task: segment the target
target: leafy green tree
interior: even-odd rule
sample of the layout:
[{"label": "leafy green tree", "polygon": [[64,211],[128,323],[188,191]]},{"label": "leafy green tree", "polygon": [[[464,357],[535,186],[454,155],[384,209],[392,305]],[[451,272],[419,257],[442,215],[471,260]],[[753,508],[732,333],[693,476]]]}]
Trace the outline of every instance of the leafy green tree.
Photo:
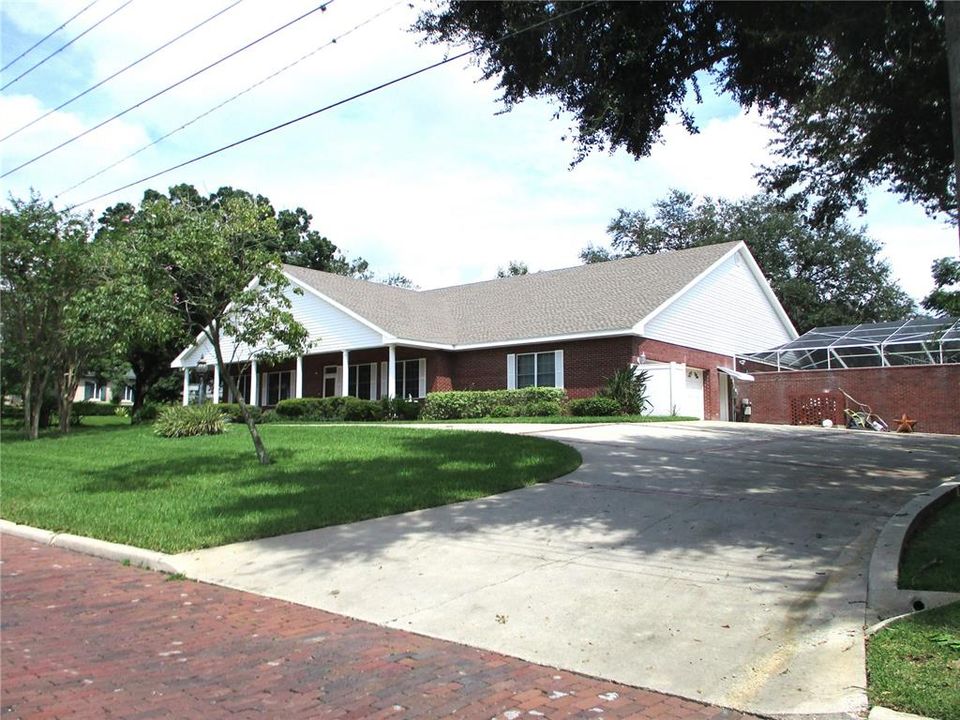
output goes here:
[{"label": "leafy green tree", "polygon": [[914,312],[913,302],[891,277],[889,268],[879,257],[880,245],[841,220],[824,226],[812,226],[802,214],[770,196],[759,195],[736,202],[706,198],[698,202],[689,194],[673,190],[667,197],[654,203],[652,212],[620,210],[608,227],[611,248],[586,247],[580,254],[583,262],[593,262],[733,241],[743,241],[748,246],[794,324],[801,333],[814,327],[898,319]]},{"label": "leafy green tree", "polygon": [[250,362],[237,360],[242,353],[270,363],[306,352],[308,332],[290,313],[290,302],[285,293],[288,283],[282,272],[280,257],[265,240],[278,241],[279,233],[272,210],[265,209],[263,201],[237,193],[209,205],[198,205],[159,195],[143,202],[132,232],[120,236],[121,242],[114,244],[112,257],[115,283],[128,289],[118,295],[130,298],[131,321],[146,338],[152,331],[150,325],[165,316],[172,325],[186,320],[188,326],[201,328],[200,335],[210,343],[223,380],[239,404],[260,463],[268,464],[271,460],[229,366],[242,372]]},{"label": "leafy green tree", "polygon": [[924,308],[940,316],[949,317],[960,317],[960,258],[945,257],[938,260],[933,263],[932,271],[935,289],[923,299],[922,304]]},{"label": "leafy green tree", "polygon": [[[250,202],[256,206],[259,220],[263,222],[258,239],[263,249],[280,257],[283,262],[333,273],[369,279],[371,275],[367,261],[362,258],[347,259],[334,243],[311,228],[312,216],[302,208],[276,211],[268,198],[226,185],[205,197],[192,185],[184,183],[170,187],[166,195],[155,190],[145,190],[141,207],[165,200],[173,206],[198,210],[222,211],[232,201]],[[202,329],[197,320],[182,313],[177,323],[167,315],[153,325],[153,331],[148,332],[142,322],[127,327],[141,329],[127,340],[127,360],[134,373],[134,415],[148,397],[155,395],[160,398],[168,396],[165,382],[163,392],[153,393],[154,385],[170,375],[169,363]],[[156,226],[145,222],[143,213],[132,204],[120,203],[107,209],[99,219],[97,242],[104,243],[119,241],[129,246],[132,241],[129,235],[139,232],[157,232]]]},{"label": "leafy green tree", "polygon": [[506,268],[498,268],[497,274],[497,278],[503,278],[511,276],[519,276],[529,274],[529,268],[526,263],[519,261],[510,261]]},{"label": "leafy green tree", "polygon": [[[690,96],[699,102],[701,81],[712,80],[718,91],[766,114],[783,136],[775,149],[783,161],[763,175],[771,190],[792,192],[793,202],[804,203],[813,196],[812,218],[829,223],[852,205],[862,205],[866,188],[886,181],[899,194],[957,222],[960,151],[960,117],[951,118],[950,82],[960,96],[960,9],[952,2],[779,2],[476,2],[452,0],[422,14],[414,27],[436,43],[468,43],[482,46],[480,62],[485,78],[498,78],[507,110],[530,97],[549,97],[572,116],[576,163],[591,152],[622,148],[637,157],[648,155],[671,117],[678,116],[691,133],[697,128],[688,103]],[[553,18],[557,20],[500,41],[506,35]],[[948,42],[954,61],[948,66]]]},{"label": "leafy green tree", "polygon": [[392,273],[382,280],[383,284],[409,289],[418,289],[416,284],[409,278],[399,273]]},{"label": "leafy green tree", "polygon": [[4,240],[0,257],[0,295],[4,364],[18,376],[23,402],[25,432],[30,439],[37,438],[44,402],[51,395],[56,394],[61,431],[68,432],[72,404],[82,371],[89,365],[104,362],[116,354],[116,323],[99,300],[102,280],[98,273],[97,255],[90,248],[90,218],[56,209],[34,192],[28,200],[10,199],[11,207],[0,212]]}]

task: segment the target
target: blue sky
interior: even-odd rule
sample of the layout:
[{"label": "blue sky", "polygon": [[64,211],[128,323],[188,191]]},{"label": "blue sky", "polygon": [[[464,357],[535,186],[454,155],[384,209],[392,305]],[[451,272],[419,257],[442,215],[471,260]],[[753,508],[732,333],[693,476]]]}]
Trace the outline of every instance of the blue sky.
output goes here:
[{"label": "blue sky", "polygon": [[[584,246],[606,242],[605,227],[619,208],[644,209],[672,188],[734,199],[755,192],[754,169],[769,158],[765,143],[772,137],[760,118],[717,94],[704,82],[704,103],[695,109],[702,132],[692,137],[673,122],[650,157],[636,160],[623,153],[593,155],[572,170],[567,119],[552,120],[555,108],[547,101],[529,101],[502,115],[495,83],[481,81],[478,68],[464,61],[453,63],[251,143],[82,207],[95,213],[120,200],[137,202],[147,187],[162,189],[184,181],[207,193],[227,184],[268,196],[278,208],[302,206],[314,215],[314,226],[352,256],[364,256],[378,274],[401,273],[427,288],[490,278],[510,260],[523,260],[534,270],[571,266]],[[31,186],[49,198],[378,13],[387,13],[217,112],[83,186],[56,199],[58,205],[75,203],[443,58],[445,48],[420,44],[408,29],[421,6],[387,0],[338,1],[226,63],[0,182],[0,193],[24,196]],[[5,170],[85,129],[315,6],[320,0],[246,0],[195,33],[70,106],[0,145],[0,162]],[[5,135],[230,3],[226,0],[166,3],[137,0],[0,95],[0,135]],[[867,216],[853,218],[880,242],[898,280],[918,298],[930,290],[929,264],[935,257],[956,253],[956,231],[880,190],[872,194]],[[77,11],[90,0],[4,1],[0,9],[3,65]],[[2,85],[121,4],[122,0],[102,0],[4,73]]]}]

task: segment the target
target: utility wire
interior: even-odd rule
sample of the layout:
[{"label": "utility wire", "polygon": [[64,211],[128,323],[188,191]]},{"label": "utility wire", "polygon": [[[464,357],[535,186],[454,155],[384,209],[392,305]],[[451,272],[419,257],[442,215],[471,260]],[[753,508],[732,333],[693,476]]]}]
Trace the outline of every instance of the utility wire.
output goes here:
[{"label": "utility wire", "polygon": [[0,72],[5,71],[60,30],[81,14],[94,5],[99,0],[94,0],[65,21],[59,26],[25,50],[23,52],[0,69]]},{"label": "utility wire", "polygon": [[315,49],[244,89],[149,143],[141,147],[55,195],[50,199],[56,199],[65,194],[70,192],[170,137],[216,111],[302,62],[353,33],[391,11],[405,0],[398,0],[394,4],[370,17]]},{"label": "utility wire", "polygon": [[66,146],[111,122],[144,105],[154,99],[220,64],[318,11],[324,11],[335,0],[324,0],[326,1],[296,18],[259,37],[236,50],[144,99],[80,133],[2,174],[0,178],[4,178]]},{"label": "utility wire", "polygon": [[243,0],[235,0],[233,3],[185,31],[148,53],[76,95],[0,139],[1,143],[12,137],[91,92],[130,69],[168,47],[239,4]]},{"label": "utility wire", "polygon": [[134,0],[127,0],[122,5],[117,8],[72,39],[57,49],[29,68],[11,81],[0,87],[0,91],[6,90],[11,85],[15,83],[59,53],[77,41],[111,17],[129,5]]},{"label": "utility wire", "polygon": [[66,208],[69,211],[181,168],[241,145],[353,101],[480,51],[486,47],[503,42],[511,38],[557,21],[562,18],[584,10],[598,4],[602,0],[593,1],[521,29],[509,33],[493,41],[479,44],[470,49],[418,69],[305,114],[192,158],[126,184],[77,203]]}]

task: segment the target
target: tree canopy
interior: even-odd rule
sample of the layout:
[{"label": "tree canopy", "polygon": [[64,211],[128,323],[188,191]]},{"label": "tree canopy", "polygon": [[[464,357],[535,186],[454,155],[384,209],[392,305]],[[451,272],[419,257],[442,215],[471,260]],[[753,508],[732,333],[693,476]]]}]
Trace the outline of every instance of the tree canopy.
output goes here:
[{"label": "tree canopy", "polygon": [[[451,0],[436,10],[422,13],[414,27],[435,43],[482,43],[480,63],[486,78],[497,77],[507,110],[529,97],[549,97],[572,116],[576,163],[592,151],[623,149],[638,157],[648,155],[670,118],[678,115],[690,132],[697,132],[688,97],[700,100],[700,84],[705,78],[745,107],[755,107],[764,112],[783,137],[774,148],[781,161],[763,174],[768,189],[789,195],[799,205],[812,198],[811,218],[828,223],[852,205],[863,205],[866,188],[885,181],[900,195],[923,206],[929,213],[946,213],[957,222],[957,203],[944,10],[942,2],[778,3],[730,2],[475,2]],[[504,36],[562,14],[566,16],[503,40]]]},{"label": "tree canopy", "polygon": [[497,278],[503,278],[513,276],[529,275],[529,267],[524,261],[516,261],[510,260],[506,268],[499,267],[497,273]]},{"label": "tree canopy", "polygon": [[581,251],[581,259],[587,263],[733,241],[745,242],[799,332],[803,333],[813,327],[899,319],[913,312],[913,302],[891,277],[889,268],[879,257],[880,246],[863,232],[840,221],[824,226],[811,226],[801,214],[771,196],[759,195],[736,202],[707,198],[697,201],[692,195],[675,190],[654,204],[652,212],[620,210],[608,226],[611,248],[590,246]]}]

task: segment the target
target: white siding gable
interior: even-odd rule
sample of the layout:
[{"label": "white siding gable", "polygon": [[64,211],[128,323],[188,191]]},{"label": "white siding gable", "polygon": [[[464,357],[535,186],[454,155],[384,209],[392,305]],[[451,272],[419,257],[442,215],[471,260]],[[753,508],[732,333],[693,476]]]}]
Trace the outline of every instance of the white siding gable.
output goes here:
[{"label": "white siding gable", "polygon": [[[312,345],[307,352],[311,354],[384,345],[385,340],[381,334],[307,290],[302,295],[295,292],[293,284],[284,291],[291,302],[291,311],[295,318],[307,328]],[[181,360],[182,366],[192,367],[202,355],[208,363],[213,362],[214,354],[209,342],[204,339],[201,344],[192,348]],[[234,343],[228,338],[223,338],[222,343],[224,358],[229,363],[234,351]],[[241,348],[235,358],[236,362],[249,360],[249,351]]]},{"label": "white siding gable", "polygon": [[755,275],[741,250],[730,256],[645,323],[642,328],[643,336],[662,341],[728,355],[757,351],[777,346],[795,338],[796,334],[782,319],[776,307]]}]

